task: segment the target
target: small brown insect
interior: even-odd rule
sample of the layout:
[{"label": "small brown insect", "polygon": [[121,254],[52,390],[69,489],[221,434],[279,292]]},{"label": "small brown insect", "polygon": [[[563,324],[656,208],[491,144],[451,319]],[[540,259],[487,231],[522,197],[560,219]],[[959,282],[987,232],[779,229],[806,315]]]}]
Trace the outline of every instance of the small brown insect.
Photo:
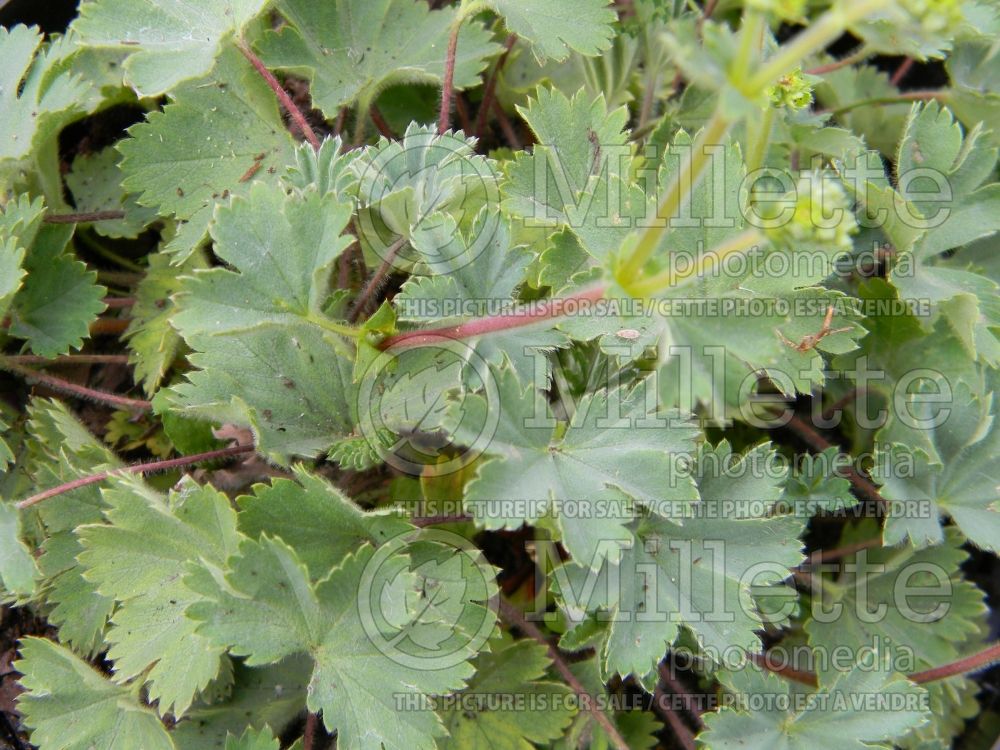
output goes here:
[{"label": "small brown insect", "polygon": [[775,329],[775,331],[781,341],[788,346],[797,351],[803,353],[812,349],[824,338],[829,335],[851,331],[852,327],[844,327],[835,329],[831,329],[834,312],[834,307],[829,305],[822,326],[818,333],[805,335],[797,344],[793,342],[783,335],[780,330]]}]

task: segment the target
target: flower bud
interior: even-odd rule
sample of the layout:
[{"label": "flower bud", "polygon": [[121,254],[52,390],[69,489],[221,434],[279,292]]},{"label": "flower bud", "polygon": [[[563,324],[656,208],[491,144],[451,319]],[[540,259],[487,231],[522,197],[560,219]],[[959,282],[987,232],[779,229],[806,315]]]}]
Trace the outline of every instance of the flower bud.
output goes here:
[{"label": "flower bud", "polygon": [[776,84],[770,87],[767,92],[771,105],[777,108],[785,107],[795,110],[800,110],[809,106],[813,100],[812,87],[799,68],[781,77]]},{"label": "flower bud", "polygon": [[[765,230],[768,237],[775,245],[789,247],[793,249],[805,244],[850,249],[852,245],[850,236],[857,231],[857,224],[846,192],[839,183],[819,173],[814,172],[802,176],[798,181],[795,189],[776,202],[769,226]],[[766,216],[767,212],[758,210],[759,215]]]}]

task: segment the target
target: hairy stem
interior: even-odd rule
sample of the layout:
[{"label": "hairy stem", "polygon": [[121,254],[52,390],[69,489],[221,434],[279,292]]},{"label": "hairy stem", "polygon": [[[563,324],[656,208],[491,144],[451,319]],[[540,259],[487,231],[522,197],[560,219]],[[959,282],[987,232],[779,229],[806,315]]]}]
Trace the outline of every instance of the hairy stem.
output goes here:
[{"label": "hairy stem", "polygon": [[475,132],[476,138],[481,138],[495,93],[498,75],[502,70],[517,39],[517,34],[510,34],[505,41],[503,51],[493,68],[485,85],[483,97],[478,110]]},{"label": "hairy stem", "polygon": [[104,480],[114,476],[126,474],[146,474],[186,467],[194,464],[252,452],[254,445],[237,445],[229,447],[184,457],[127,466],[120,469],[95,474],[79,478],[36,494],[17,503],[15,507],[23,509],[33,506],[45,500]]},{"label": "hairy stem", "polygon": [[149,401],[124,397],[108,392],[90,388],[24,366],[8,357],[1,357],[0,362],[0,368],[23,377],[27,382],[34,382],[57,391],[76,397],[133,411],[146,412],[152,411],[152,405]]},{"label": "hairy stem", "polygon": [[450,128],[450,117],[453,95],[453,82],[459,32],[466,15],[460,11],[452,24],[449,36],[442,86],[442,92],[438,125],[438,133],[443,134]]},{"label": "hairy stem", "polygon": [[668,724],[678,742],[684,750],[695,750],[696,744],[694,735],[687,725],[683,722],[672,704],[669,697],[664,690],[662,680],[653,693],[653,708],[659,717]]},{"label": "hairy stem", "polygon": [[771,664],[767,658],[766,654],[749,654],[750,660],[759,667],[780,676],[795,682],[813,687],[818,687],[818,678],[814,673],[795,669],[784,664],[778,665]]},{"label": "hairy stem", "polygon": [[747,175],[757,171],[764,163],[772,133],[775,110],[773,106],[767,106],[758,122],[747,122],[748,140],[748,147],[745,162]]},{"label": "hairy stem", "polygon": [[915,62],[914,58],[908,56],[898,67],[891,77],[890,82],[893,86],[899,86],[911,70]]},{"label": "hairy stem", "polygon": [[852,2],[836,3],[806,29],[780,48],[775,56],[768,60],[748,79],[744,90],[748,93],[756,93],[770,85],[781,76],[794,68],[810,55],[825,48],[843,34],[846,29],[854,23],[891,5],[891,0],[856,0]]},{"label": "hairy stem", "polygon": [[293,101],[281,84],[245,42],[241,40],[237,44],[238,48],[276,95],[279,101],[289,114],[305,138],[317,151],[320,147],[320,141],[305,116]]},{"label": "hairy stem", "polygon": [[837,116],[855,109],[868,106],[897,104],[918,101],[928,101],[932,100],[947,101],[949,97],[948,91],[912,91],[893,96],[881,97],[876,97],[855,101],[827,111],[833,116]]},{"label": "hairy stem", "polygon": [[918,684],[923,684],[979,670],[990,666],[1000,660],[1000,643],[997,643],[977,653],[950,663],[909,675],[911,681]]},{"label": "hairy stem", "polygon": [[533,623],[529,621],[512,605],[501,599],[499,603],[500,616],[510,624],[546,648],[555,668],[588,708],[595,720],[601,727],[614,747],[620,750],[628,750],[629,746],[608,717],[600,707],[594,696],[590,695],[574,674],[560,652],[548,641],[540,629]]},{"label": "hairy stem", "polygon": [[315,742],[317,734],[318,722],[318,717],[316,713],[310,712],[307,714],[303,736],[303,750],[315,750]]},{"label": "hairy stem", "polygon": [[528,305],[524,309],[510,314],[474,319],[458,325],[400,333],[383,340],[378,348],[385,350],[391,348],[407,348],[440,344],[442,338],[455,339],[459,340],[532,325],[543,321],[575,314],[580,306],[602,299],[606,290],[605,285],[597,285],[569,297],[547,300]]},{"label": "hairy stem", "polygon": [[840,59],[827,64],[817,66],[806,70],[805,73],[811,75],[823,75],[840,69],[864,60],[873,54],[871,50],[866,45],[862,45],[858,50]]},{"label": "hairy stem", "polygon": [[390,140],[394,140],[396,137],[381,112],[375,104],[372,104],[369,109],[369,115],[379,134]]},{"label": "hairy stem", "polygon": [[697,261],[683,273],[679,273],[669,268],[649,278],[632,285],[629,291],[637,296],[649,296],[676,286],[682,282],[699,276],[713,269],[727,257],[736,254],[742,253],[762,243],[765,238],[759,230],[749,229],[731,238],[700,256]]},{"label": "hairy stem", "polygon": [[397,255],[407,241],[406,237],[400,236],[387,248],[381,264],[362,290],[355,303],[349,317],[350,322],[355,322],[364,314],[372,299],[384,283],[386,278],[390,271]]},{"label": "hairy stem", "polygon": [[107,210],[103,211],[72,213],[49,214],[44,217],[44,221],[48,223],[58,224],[75,223],[85,223],[102,221],[119,220],[125,218],[125,212],[122,210]]},{"label": "hairy stem", "polygon": [[136,299],[131,297],[106,297],[102,300],[108,309],[115,308],[122,308],[131,307],[136,304]]},{"label": "hairy stem", "polygon": [[[907,679],[917,684],[925,684],[959,675],[977,671],[991,666],[1000,660],[1000,643],[996,643],[974,654],[940,666],[907,675]],[[818,676],[812,672],[799,670],[783,665],[770,664],[765,654],[749,654],[749,658],[759,667],[790,680],[813,687],[818,687]]]},{"label": "hairy stem", "polygon": [[680,165],[656,211],[657,226],[647,226],[640,233],[635,247],[616,272],[617,280],[628,290],[639,278],[643,268],[653,254],[661,238],[668,230],[670,219],[689,197],[686,193],[691,190],[710,161],[706,146],[720,143],[731,125],[718,106],[694,143],[683,155]]}]

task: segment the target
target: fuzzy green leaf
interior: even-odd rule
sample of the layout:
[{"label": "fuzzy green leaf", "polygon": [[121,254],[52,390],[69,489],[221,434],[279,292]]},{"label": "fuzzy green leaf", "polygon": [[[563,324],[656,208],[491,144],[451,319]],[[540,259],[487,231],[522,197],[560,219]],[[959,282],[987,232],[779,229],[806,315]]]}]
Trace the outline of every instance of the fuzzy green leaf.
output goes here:
[{"label": "fuzzy green leaf", "polygon": [[57,71],[58,56],[47,49],[36,55],[43,41],[37,27],[18,25],[12,28],[0,27],[0,106],[0,161],[22,159],[30,154],[38,136],[52,133],[53,121],[57,115],[69,112],[82,112],[84,99],[91,88],[78,74]]},{"label": "fuzzy green leaf", "polygon": [[184,81],[202,76],[211,70],[224,45],[232,44],[232,36],[240,34],[242,30],[267,4],[269,0],[208,0],[194,4],[178,0],[89,0],[82,4],[73,27],[85,45],[121,49],[130,53],[124,64],[127,82],[142,96],[156,96],[168,92]]},{"label": "fuzzy green leaf", "polygon": [[65,750],[91,750],[98,747],[108,750],[132,750],[138,746],[146,750],[175,750],[169,734],[153,712],[139,703],[134,690],[110,682],[85,662],[62,647],[48,640],[32,637],[21,640],[21,658],[16,664],[16,669],[23,674],[20,682],[29,692],[18,700],[26,725],[32,728],[32,742],[42,747]]},{"label": "fuzzy green leaf", "polygon": [[[550,662],[545,647],[529,640],[505,643],[475,660],[476,671],[467,688],[454,697],[458,707],[441,713],[450,737],[438,741],[438,747],[444,750],[532,750],[534,743],[542,743],[559,738],[574,714],[570,701],[573,692],[567,685],[544,679]],[[515,705],[510,710],[492,705],[490,701],[513,695],[534,708],[525,710]],[[481,708],[475,708],[478,697],[483,698]]]},{"label": "fuzzy green leaf", "polygon": [[[310,80],[313,102],[331,119],[336,117],[340,107],[360,102],[363,113],[380,90],[397,83],[438,83],[443,77],[449,30],[457,11],[450,7],[432,12],[424,3],[407,0],[373,0],[363,3],[340,0],[317,4],[308,0],[280,0],[277,6],[290,23],[277,31],[269,32],[258,45],[263,59],[269,66],[304,75]],[[461,89],[476,84],[488,58],[498,49],[480,23],[464,24],[460,34],[455,64],[454,85]]]},{"label": "fuzzy green leaf", "polygon": [[[434,748],[434,737],[442,733],[441,723],[429,708],[400,711],[399,696],[423,697],[457,689],[473,671],[467,662],[459,661],[452,667],[427,670],[383,655],[364,628],[356,598],[369,595],[358,587],[374,550],[365,545],[316,585],[310,583],[307,571],[293,550],[282,542],[264,537],[258,542],[244,541],[223,582],[205,574],[187,577],[190,585],[211,600],[191,607],[189,614],[203,623],[199,631],[221,646],[228,646],[235,655],[246,655],[248,665],[268,664],[297,653],[308,653],[315,664],[308,692],[309,710],[322,711],[327,728],[338,731],[338,745],[348,750],[385,748],[391,750]],[[416,575],[408,570],[409,558],[396,554],[378,569],[379,582],[410,590],[417,585]],[[452,633],[445,623],[425,623],[446,639]],[[405,608],[403,601],[393,606]]]},{"label": "fuzzy green leaf", "polygon": [[129,129],[130,137],[116,146],[122,155],[123,190],[137,194],[140,205],[156,207],[161,216],[174,216],[186,223],[167,247],[182,259],[202,241],[216,204],[245,191],[257,180],[276,181],[292,158],[294,141],[284,126],[272,91],[243,57],[235,50],[226,50],[209,76],[180,86],[162,112],[151,113],[146,121]]},{"label": "fuzzy green leaf", "polygon": [[[736,696],[748,702],[755,693],[774,696],[775,700],[760,710],[724,708],[721,712],[705,714],[706,727],[700,736],[703,743],[714,750],[769,750],[776,747],[788,750],[866,750],[873,746],[889,747],[893,739],[922,724],[926,718],[926,692],[882,665],[861,662],[850,672],[838,673],[817,692],[749,665],[741,672],[722,679]],[[875,651],[874,660],[883,658]],[[880,701],[893,708],[883,708]]]},{"label": "fuzzy green leaf", "polygon": [[756,632],[767,618],[767,609],[754,599],[772,596],[787,603],[792,592],[774,588],[801,559],[799,536],[804,522],[792,517],[768,517],[780,494],[780,479],[769,478],[762,470],[773,457],[766,445],[742,455],[733,454],[727,443],[701,451],[696,472],[701,499],[686,509],[659,504],[660,512],[638,520],[630,530],[634,535],[618,566],[605,565],[596,576],[576,565],[567,566],[564,575],[556,572],[561,597],[570,620],[579,626],[586,611],[606,610],[611,625],[601,650],[602,675],[631,674],[655,681],[655,667],[685,624],[712,653],[720,654],[733,645],[755,652],[761,645]]},{"label": "fuzzy green leaf", "polygon": [[412,528],[402,519],[383,513],[367,513],[361,510],[335,487],[320,477],[297,467],[296,480],[276,479],[269,485],[255,485],[253,494],[240,498],[239,526],[241,531],[253,539],[263,534],[280,539],[297,551],[300,558],[307,567],[313,580],[321,580],[346,555],[366,542],[377,545]]},{"label": "fuzzy green leaf", "polygon": [[[600,568],[607,555],[613,560],[632,538],[626,527],[634,502],[654,506],[662,500],[690,502],[698,498],[693,481],[678,470],[680,462],[694,450],[695,427],[675,413],[660,413],[644,399],[645,388],[588,394],[580,402],[569,425],[557,423],[544,400],[532,388],[524,389],[510,370],[497,372],[498,403],[491,403],[483,396],[466,396],[455,407],[467,416],[493,409],[503,409],[501,417],[485,449],[492,459],[480,465],[474,479],[466,486],[465,498],[479,524],[489,529],[514,528],[545,519],[580,565]],[[456,440],[472,445],[481,436],[468,433],[465,420],[456,430]],[[485,420],[471,418],[471,425],[484,424]]]},{"label": "fuzzy green leaf", "polygon": [[237,548],[236,517],[225,497],[210,488],[202,488],[189,481],[167,499],[133,481],[130,491],[123,487],[104,493],[110,508],[104,512],[110,524],[80,526],[77,532],[84,549],[78,559],[86,569],[85,578],[96,583],[99,592],[120,602],[107,635],[116,681],[130,680],[142,674],[149,685],[149,697],[158,701],[160,712],[182,716],[194,699],[218,674],[223,649],[213,646],[195,631],[195,623],[185,616],[185,608],[200,599],[184,586],[178,573],[187,563],[201,561],[220,566]]},{"label": "fuzzy green leaf", "polygon": [[895,544],[907,538],[915,545],[940,544],[944,539],[940,515],[948,514],[970,540],[983,548],[995,551],[1000,549],[1000,462],[996,461],[1000,445],[1000,430],[996,427],[992,392],[980,398],[963,382],[952,387],[953,399],[945,414],[933,394],[915,393],[902,400],[901,407],[913,419],[922,420],[924,427],[914,430],[926,436],[927,444],[916,449],[884,439],[873,477],[882,484],[881,495],[893,503],[893,511],[887,520],[884,535],[886,543]]},{"label": "fuzzy green leaf", "polygon": [[584,55],[596,55],[610,46],[613,33],[612,24],[615,20],[615,14],[608,0],[578,0],[570,4],[556,0],[487,0],[487,4],[503,17],[507,28],[530,42],[536,58],[542,63],[548,58],[563,60],[568,56],[571,49]]},{"label": "fuzzy green leaf", "polygon": [[276,186],[258,185],[244,198],[235,199],[230,206],[219,209],[214,233],[216,254],[239,272],[220,268],[197,271],[183,282],[178,297],[179,310],[171,320],[196,353],[189,360],[200,369],[175,389],[183,406],[202,418],[253,426],[262,450],[286,454],[314,455],[352,432],[355,407],[347,345],[322,310],[331,291],[329,267],[350,241],[343,233],[350,211],[331,194],[307,193],[303,198],[289,197]]},{"label": "fuzzy green leaf", "polygon": [[106,308],[102,299],[107,290],[96,283],[98,275],[66,250],[73,228],[65,225],[46,225],[41,228],[35,241],[25,257],[24,265],[27,275],[11,306],[9,331],[12,335],[26,339],[31,351],[45,357],[52,357],[67,353],[71,348],[80,349],[89,335],[89,324]]}]

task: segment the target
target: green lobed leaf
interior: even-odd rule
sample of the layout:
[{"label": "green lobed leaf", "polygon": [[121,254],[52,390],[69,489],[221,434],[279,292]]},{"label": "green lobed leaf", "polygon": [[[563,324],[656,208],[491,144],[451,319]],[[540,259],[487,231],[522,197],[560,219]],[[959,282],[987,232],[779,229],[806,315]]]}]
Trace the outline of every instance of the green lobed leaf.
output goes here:
[{"label": "green lobed leaf", "polygon": [[184,223],[166,249],[182,260],[202,242],[216,204],[227,200],[232,195],[245,193],[257,180],[275,182],[291,160],[294,143],[281,118],[272,91],[239,52],[227,48],[212,71],[203,78],[183,84],[173,93],[171,102],[160,112],[152,112],[145,122],[129,128],[130,137],[116,145],[122,156],[123,190],[136,194],[139,205],[155,207],[161,216],[174,216]]},{"label": "green lobed leaf", "polygon": [[176,750],[169,734],[153,712],[139,702],[134,690],[128,687],[115,685],[70,651],[46,639],[31,637],[22,640],[20,648],[21,658],[15,664],[17,670],[22,673],[21,684],[29,691],[18,700],[26,724],[32,729],[32,741],[41,747],[65,750],[91,750],[96,747],[112,750],[132,750],[138,746],[146,750]]},{"label": "green lobed leaf", "polygon": [[205,75],[211,70],[223,48],[232,45],[234,34],[237,38],[244,28],[267,4],[269,0],[208,0],[194,4],[178,0],[89,0],[80,5],[79,14],[72,27],[85,45],[121,49],[129,53],[124,65],[126,80],[141,96],[149,97],[163,94],[175,88],[182,82]]},{"label": "green lobed leaf", "polygon": [[[867,663],[863,657],[853,670],[836,674],[816,691],[749,665],[741,672],[722,678],[736,697],[750,702],[754,694],[773,696],[772,700],[760,710],[751,710],[747,704],[742,709],[724,708],[721,712],[705,714],[705,729],[698,737],[709,747],[724,750],[736,749],[747,750],[780,747],[789,750],[821,750],[847,748],[862,750],[875,746],[890,747],[894,738],[900,737],[926,720],[926,692],[885,667],[884,662]],[[869,661],[884,658],[876,651]]]},{"label": "green lobed leaf", "polygon": [[[325,726],[338,732],[338,744],[345,748],[434,748],[434,737],[442,734],[442,725],[429,706],[420,706],[421,698],[460,688],[473,669],[461,659],[448,668],[427,670],[394,660],[379,650],[363,626],[356,599],[367,594],[358,588],[374,550],[367,545],[350,555],[321,582],[311,585],[306,569],[293,550],[282,542],[264,536],[260,541],[244,540],[223,581],[204,573],[188,576],[187,583],[209,600],[192,606],[188,614],[203,623],[199,630],[219,646],[228,646],[235,655],[245,655],[250,666],[273,663],[294,654],[308,653],[313,661],[313,672],[308,691],[309,710],[322,711]],[[402,581],[405,590],[417,584],[405,555],[394,554],[379,568],[379,581]],[[408,696],[418,700],[414,710],[398,710],[399,696]],[[425,625],[447,638],[451,628],[428,621]]]},{"label": "green lobed leaf", "polygon": [[158,701],[158,712],[182,716],[198,694],[218,675],[223,651],[195,632],[196,624],[184,615],[186,608],[201,599],[184,586],[179,573],[188,563],[220,565],[237,550],[236,516],[225,496],[209,487],[200,487],[188,479],[167,499],[134,480],[105,493],[108,524],[85,525],[76,529],[84,550],[78,557],[86,579],[95,583],[100,594],[112,597],[118,602],[107,637],[116,682],[131,680],[141,675],[149,687],[149,699]]},{"label": "green lobed leaf", "polygon": [[42,136],[49,134],[61,115],[83,111],[82,103],[91,86],[75,73],[55,74],[54,65],[59,59],[44,48],[39,52],[43,39],[37,27],[17,25],[12,28],[0,28],[0,97],[0,162],[23,159],[29,155]]},{"label": "green lobed leaf", "polygon": [[318,454],[353,431],[355,408],[348,346],[338,333],[338,325],[322,311],[331,291],[329,267],[350,242],[343,234],[350,210],[332,194],[309,193],[301,198],[286,195],[280,188],[261,184],[217,211],[213,234],[216,254],[236,269],[197,270],[182,282],[177,298],[179,309],[170,320],[195,352],[188,360],[199,370],[174,389],[179,403],[195,417],[253,427],[260,448],[277,456]]},{"label": "green lobed leaf", "polygon": [[[489,529],[515,528],[544,520],[579,564],[599,569],[608,557],[613,562],[632,539],[626,525],[634,512],[633,504],[653,506],[663,501],[692,502],[698,497],[692,480],[679,469],[694,449],[695,427],[678,413],[658,411],[642,385],[632,390],[601,391],[583,396],[570,423],[556,423],[548,405],[532,387],[524,388],[509,369],[496,373],[497,404],[477,395],[465,396],[455,407],[467,416],[492,409],[503,411],[485,449],[490,459],[479,466],[474,479],[466,486],[464,498],[478,524]],[[486,422],[474,418],[459,425],[454,436],[458,442],[472,445],[480,436],[471,434],[466,425]]]},{"label": "green lobed leaf", "polygon": [[[458,708],[449,708],[441,713],[450,737],[438,741],[438,748],[453,750],[531,750],[536,744],[558,739],[574,714],[571,702],[572,690],[564,684],[545,679],[550,660],[545,647],[528,639],[504,644],[480,655],[475,661],[476,671],[467,688],[450,698]],[[510,708],[505,708],[503,702],[509,699]]]},{"label": "green lobed leaf", "polygon": [[766,444],[744,454],[734,454],[727,443],[700,451],[696,470],[701,499],[687,508],[659,504],[659,513],[651,513],[630,525],[631,539],[618,566],[606,565],[594,575],[577,564],[556,572],[555,578],[568,619],[579,628],[587,611],[604,610],[598,620],[611,623],[600,650],[601,672],[606,679],[617,672],[655,682],[657,664],[677,637],[682,623],[697,637],[699,646],[710,648],[709,659],[734,646],[756,652],[761,647],[757,632],[768,618],[770,608],[761,604],[769,598],[786,604],[795,594],[776,586],[801,559],[799,536],[804,521],[790,516],[769,517],[780,496],[781,476],[772,480],[762,469],[774,459]]},{"label": "green lobed leaf", "polygon": [[510,31],[531,42],[533,51],[537,59],[543,62],[548,58],[563,60],[569,55],[570,49],[585,55],[595,55],[609,47],[613,33],[612,24],[616,17],[608,0],[580,0],[570,5],[556,0],[487,0],[486,4],[503,17],[505,24]]},{"label": "green lobed leaf", "polygon": [[106,306],[102,299],[106,292],[105,288],[97,284],[97,273],[75,258],[67,247],[73,232],[72,226],[47,224],[42,227],[25,257],[24,268],[27,274],[11,305],[9,333],[25,340],[33,353],[50,358],[81,348],[90,335],[89,325]]},{"label": "green lobed leaf", "polygon": [[[340,0],[319,4],[304,0],[279,0],[277,7],[290,23],[266,35],[258,44],[262,59],[271,67],[304,75],[310,82],[313,102],[331,119],[336,118],[340,107],[359,103],[362,112],[366,111],[380,90],[397,83],[438,83],[443,77],[449,31],[458,11],[450,7],[431,12],[425,4],[401,0],[372,0],[361,4]],[[454,85],[460,89],[476,85],[488,58],[498,49],[480,23],[466,23],[460,31],[454,71]]]}]

